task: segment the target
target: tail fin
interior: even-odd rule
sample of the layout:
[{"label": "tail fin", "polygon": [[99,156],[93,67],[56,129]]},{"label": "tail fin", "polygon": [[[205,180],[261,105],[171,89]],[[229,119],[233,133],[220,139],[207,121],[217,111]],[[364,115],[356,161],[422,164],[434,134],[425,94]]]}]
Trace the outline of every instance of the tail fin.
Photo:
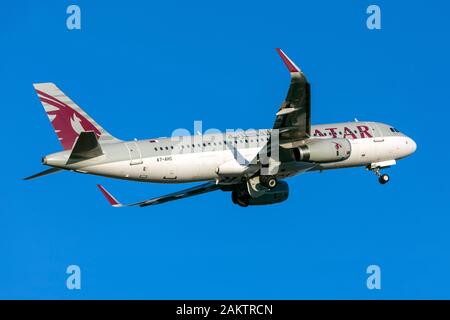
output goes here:
[{"label": "tail fin", "polygon": [[120,141],[111,135],[98,124],[74,102],[68,97],[53,83],[39,83],[33,85],[43,106],[62,145],[65,150],[69,150],[73,148],[76,141],[81,132],[86,132],[90,131],[95,133],[100,143],[105,142],[115,142]]}]

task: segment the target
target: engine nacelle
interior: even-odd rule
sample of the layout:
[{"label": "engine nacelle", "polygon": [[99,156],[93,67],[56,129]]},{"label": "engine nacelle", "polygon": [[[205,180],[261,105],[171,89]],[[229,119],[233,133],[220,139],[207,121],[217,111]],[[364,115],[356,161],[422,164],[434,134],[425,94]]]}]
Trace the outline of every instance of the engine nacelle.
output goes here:
[{"label": "engine nacelle", "polygon": [[278,181],[277,186],[267,191],[262,195],[258,197],[252,198],[245,189],[247,187],[243,186],[241,190],[234,190],[232,194],[232,198],[233,202],[241,206],[256,205],[265,205],[279,203],[284,201],[288,199],[289,191],[289,187],[287,183],[283,181]]},{"label": "engine nacelle", "polygon": [[293,156],[296,161],[300,161],[322,163],[335,162],[344,160],[349,158],[351,154],[351,144],[348,139],[340,138],[331,138],[329,139],[312,139],[306,142],[306,144],[294,149],[293,150]]},{"label": "engine nacelle", "polygon": [[283,181],[278,181],[277,185],[276,187],[269,190],[263,195],[259,197],[255,198],[250,198],[249,201],[249,205],[263,205],[279,203],[284,201],[288,199],[289,193],[289,187],[287,183]]}]

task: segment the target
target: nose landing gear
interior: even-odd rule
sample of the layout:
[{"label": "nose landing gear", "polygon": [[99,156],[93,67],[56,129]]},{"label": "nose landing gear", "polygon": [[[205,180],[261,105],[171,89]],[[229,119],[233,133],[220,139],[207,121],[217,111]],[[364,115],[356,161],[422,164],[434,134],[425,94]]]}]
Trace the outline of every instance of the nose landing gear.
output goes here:
[{"label": "nose landing gear", "polygon": [[379,183],[383,184],[387,184],[385,183],[389,182],[390,178],[389,175],[385,174],[381,174],[383,175],[380,175],[378,179],[379,181]]},{"label": "nose landing gear", "polygon": [[378,176],[378,180],[380,184],[385,184],[390,181],[390,178],[388,174],[381,174],[380,169],[380,167],[376,167],[374,168],[370,168],[368,169],[372,171]]}]

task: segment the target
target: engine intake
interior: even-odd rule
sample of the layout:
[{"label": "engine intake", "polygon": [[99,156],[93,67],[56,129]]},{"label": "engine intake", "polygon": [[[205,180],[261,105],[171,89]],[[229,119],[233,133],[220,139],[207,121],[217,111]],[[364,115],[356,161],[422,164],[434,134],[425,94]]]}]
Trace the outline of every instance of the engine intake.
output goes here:
[{"label": "engine intake", "polygon": [[348,139],[338,138],[334,138],[330,139],[313,139],[309,140],[306,144],[294,149],[293,150],[293,157],[296,161],[300,161],[322,163],[334,162],[341,161],[345,160],[349,158],[351,154],[351,144]]}]

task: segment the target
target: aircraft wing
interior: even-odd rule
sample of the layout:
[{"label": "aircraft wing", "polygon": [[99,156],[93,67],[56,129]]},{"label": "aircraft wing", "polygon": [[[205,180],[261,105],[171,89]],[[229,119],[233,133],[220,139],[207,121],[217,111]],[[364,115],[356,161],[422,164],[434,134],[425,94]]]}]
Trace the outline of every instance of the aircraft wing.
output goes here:
[{"label": "aircraft wing", "polygon": [[216,184],[213,182],[208,182],[188,189],[182,190],[177,192],[154,198],[134,203],[126,204],[122,204],[113,196],[101,185],[97,185],[100,190],[104,196],[113,207],[138,206],[142,207],[147,206],[165,203],[169,201],[176,200],[193,196],[213,191],[220,189],[220,185]]},{"label": "aircraft wing", "polygon": [[273,128],[275,129],[279,129],[279,140],[280,144],[288,143],[308,138],[310,134],[310,85],[306,77],[303,73],[287,55],[279,48],[276,49],[287,68],[290,72],[291,78],[290,86],[285,100],[281,105],[276,115],[276,119]]}]

